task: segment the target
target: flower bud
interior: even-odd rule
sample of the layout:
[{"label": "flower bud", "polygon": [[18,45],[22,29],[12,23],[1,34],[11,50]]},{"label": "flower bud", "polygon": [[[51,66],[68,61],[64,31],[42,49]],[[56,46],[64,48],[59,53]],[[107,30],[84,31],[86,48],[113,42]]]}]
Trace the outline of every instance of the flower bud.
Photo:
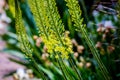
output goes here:
[{"label": "flower bud", "polygon": [[112,46],[108,46],[107,49],[109,53],[112,53],[115,49],[115,47],[111,45]]},{"label": "flower bud", "polygon": [[29,69],[26,71],[30,79],[34,78],[33,71],[30,69]]},{"label": "flower bud", "polygon": [[34,40],[37,40],[38,38],[37,34],[36,36],[35,34],[33,37]]},{"label": "flower bud", "polygon": [[42,42],[42,39],[41,38],[37,38],[36,42],[36,46],[39,47]]},{"label": "flower bud", "polygon": [[82,68],[83,68],[84,64],[85,63],[81,62],[77,64],[79,65],[78,66]]},{"label": "flower bud", "polygon": [[13,73],[13,80],[19,80],[19,76],[15,73],[14,75]]},{"label": "flower bud", "polygon": [[76,58],[79,56],[78,52],[75,52],[74,55],[75,59]]},{"label": "flower bud", "polygon": [[72,43],[74,46],[78,46],[78,44],[76,40],[74,39],[72,39]]},{"label": "flower bud", "polygon": [[50,56],[49,55],[48,53],[43,53],[42,56],[42,60],[48,60],[46,59]]},{"label": "flower bud", "polygon": [[90,68],[91,67],[91,63],[89,62],[86,63],[86,68]]},{"label": "flower bud", "polygon": [[98,41],[96,45],[94,46],[97,48],[101,48],[102,47],[102,43]]},{"label": "flower bud", "polygon": [[97,30],[98,33],[100,33],[104,32],[105,28],[103,27],[98,27]]},{"label": "flower bud", "polygon": [[84,47],[82,45],[78,45],[80,46],[77,46],[77,52],[79,53],[83,53]]},{"label": "flower bud", "polygon": [[106,34],[103,34],[102,37],[103,40],[107,39],[106,38]]}]

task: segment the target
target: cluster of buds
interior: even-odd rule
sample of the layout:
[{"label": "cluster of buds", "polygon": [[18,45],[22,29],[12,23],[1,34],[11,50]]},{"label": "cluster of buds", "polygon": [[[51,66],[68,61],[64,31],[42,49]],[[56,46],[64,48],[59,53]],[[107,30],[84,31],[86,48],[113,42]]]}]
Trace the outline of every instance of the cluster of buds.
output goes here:
[{"label": "cluster of buds", "polygon": [[45,62],[46,66],[50,66],[51,64],[50,60],[47,58],[49,58],[49,54],[47,53],[47,49],[45,45],[43,48],[43,50],[42,57],[41,57],[44,62]]},{"label": "cluster of buds", "polygon": [[102,40],[107,40],[107,38],[113,38],[112,32],[113,33],[115,31],[115,27],[113,25],[111,21],[105,21],[105,23],[104,24],[100,23],[102,24],[98,24],[97,32],[98,32],[100,36],[102,33]]},{"label": "cluster of buds", "polygon": [[78,65],[81,69],[82,68],[89,68],[93,65],[92,64],[90,61],[86,61],[81,55],[79,59],[80,59],[80,63],[79,61]]},{"label": "cluster of buds", "polygon": [[106,44],[107,48],[107,52],[110,53],[112,53],[115,49],[114,45],[111,43],[114,38],[113,34],[115,30],[115,27],[113,26],[111,21],[105,21],[105,23],[103,24],[99,24],[97,29],[98,35],[102,36],[101,37],[101,40],[96,43],[96,48],[100,49],[102,55],[103,53],[104,55],[105,51],[103,48],[103,44]]},{"label": "cluster of buds", "polygon": [[77,65],[81,68],[90,68],[92,66],[91,62],[87,61],[81,56],[79,55],[82,54],[83,54],[84,49],[85,49],[83,45],[78,45],[77,41],[74,39],[72,39],[72,43],[73,45],[76,49],[76,51],[74,53],[74,57],[80,60],[77,60],[81,62],[77,62],[79,63]]},{"label": "cluster of buds", "polygon": [[[51,63],[48,58],[49,58],[49,55],[47,50],[48,50],[46,46],[44,44],[43,49],[41,58],[45,63],[46,65],[50,65]],[[42,38],[35,35],[33,37],[34,41],[35,40],[37,48],[38,46],[39,48],[42,42],[43,44],[43,42]]]},{"label": "cluster of buds", "polygon": [[35,35],[34,34],[33,38],[36,42],[36,46],[39,47],[41,46],[39,45],[43,42],[41,38]]},{"label": "cluster of buds", "polygon": [[79,54],[82,54],[84,50],[84,46],[80,45],[78,45],[77,41],[74,39],[72,39],[72,43],[73,45],[76,49],[76,51],[74,53],[74,57],[77,58],[79,57]]},{"label": "cluster of buds", "polygon": [[[69,37],[69,33],[71,33],[69,31],[65,31],[64,36],[60,38],[60,40],[57,39],[59,38],[55,38],[57,37],[53,34],[48,36],[50,37],[46,38],[45,36],[41,36],[41,38],[40,38],[36,36],[32,37],[36,40],[36,47],[38,44],[38,48],[40,46],[43,41],[44,45],[42,46],[43,48],[43,53],[46,53],[44,54],[49,53],[50,55],[50,57],[60,58],[59,57],[58,55],[59,53],[61,57],[65,59],[68,59],[70,57],[68,55],[71,53],[73,53],[72,49],[72,45],[71,40]],[[55,53],[56,53],[58,54],[54,54]]]},{"label": "cluster of buds", "polygon": [[18,69],[16,73],[13,74],[13,80],[41,80],[36,78],[35,78],[32,70],[30,69],[26,70],[22,69]]}]

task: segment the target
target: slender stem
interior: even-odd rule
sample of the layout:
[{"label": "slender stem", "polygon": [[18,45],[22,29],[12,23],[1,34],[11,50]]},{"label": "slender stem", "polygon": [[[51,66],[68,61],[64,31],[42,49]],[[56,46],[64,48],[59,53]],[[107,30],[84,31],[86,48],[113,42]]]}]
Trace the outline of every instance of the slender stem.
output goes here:
[{"label": "slender stem", "polygon": [[63,67],[67,73],[67,75],[69,78],[69,80],[74,80],[71,78],[73,77],[69,75],[68,67],[67,69],[66,66],[63,61],[63,60],[60,55],[58,56],[61,58],[59,58],[61,62],[61,63],[63,66]]},{"label": "slender stem", "polygon": [[[67,80],[67,76],[66,76],[64,71],[62,70],[64,70],[60,62],[60,60],[56,59],[61,70],[63,74],[64,79]],[[54,50],[54,55],[57,55],[55,51]]]},{"label": "slender stem", "polygon": [[33,63],[35,67],[41,75],[41,76],[43,80],[47,80],[47,79],[44,74],[39,68],[37,63],[36,62],[33,57],[29,58],[31,59],[32,65]]},{"label": "slender stem", "polygon": [[47,80],[42,72],[39,68],[37,64],[32,56],[32,51],[31,51],[29,46],[32,46],[28,43],[30,42],[25,40],[29,40],[27,38],[26,30],[25,32],[23,21],[22,23],[22,16],[21,11],[18,4],[18,0],[15,1],[16,5],[15,3],[16,9],[18,11],[15,12],[16,22],[17,20],[16,24],[16,28],[18,35],[18,36],[23,47],[22,46],[22,50],[24,47],[24,51],[22,52],[25,52],[28,58],[29,58],[33,61],[41,76],[44,80]]},{"label": "slender stem", "polygon": [[[40,76],[43,78],[41,79],[47,80],[43,72],[39,69],[38,65],[32,56],[32,54],[29,50],[28,47],[24,46],[26,45],[23,41],[23,45],[27,52],[26,53],[27,55],[31,60],[36,68],[40,74]],[[23,38],[22,35],[21,38]]]},{"label": "slender stem", "polygon": [[61,64],[59,60],[56,59],[62,72],[63,74],[64,79],[67,80],[67,78],[64,72]]},{"label": "slender stem", "polygon": [[80,80],[84,80],[83,79],[81,75],[78,71],[76,65],[73,61],[73,59],[71,55],[70,56],[70,61],[69,59],[71,66],[72,66],[74,70],[78,75],[77,75]]},{"label": "slender stem", "polygon": [[[80,31],[82,35],[86,41],[86,42],[88,45],[94,57],[97,61],[100,69],[105,80],[110,80],[111,79],[108,72],[106,68],[102,62],[96,48],[95,48],[93,43],[90,39],[88,35],[86,30],[85,29],[85,25],[82,24],[83,22],[81,18],[80,20],[81,14],[78,14],[82,12],[78,11],[80,12],[73,11],[73,13],[70,12],[72,16],[73,19],[74,17],[73,22],[75,22],[76,26],[78,26],[77,29],[78,27],[78,31]],[[79,8],[79,5],[76,4],[79,4],[74,2],[78,0],[69,0],[68,3],[68,4],[72,6],[72,9],[70,10],[75,10]],[[68,7],[70,7],[69,5]]]},{"label": "slender stem", "polygon": [[[55,29],[55,31],[58,37],[58,41],[59,39],[61,43],[65,48],[65,46],[61,38],[61,36],[59,32],[58,33],[57,25],[53,24]],[[75,70],[75,71],[77,74],[80,78],[81,79],[83,77],[80,77],[81,75],[77,73],[79,72],[76,72],[77,70],[75,66],[73,66]],[[49,13],[51,14],[51,16],[53,23],[55,23],[54,18],[52,14],[53,13]],[[49,7],[49,5],[50,5],[48,0],[47,0],[48,4]],[[48,7],[49,9],[50,11],[50,8]],[[61,58],[62,62],[64,61],[62,60]],[[72,64],[71,61],[70,63]],[[66,69],[65,65],[64,66]],[[69,52],[68,50],[67,52]]]},{"label": "slender stem", "polygon": [[93,44],[93,43],[87,35],[87,33],[83,27],[81,31],[84,31],[81,33],[83,33],[88,45],[93,53],[94,58],[97,60],[98,64],[100,69],[103,74],[103,75],[106,80],[110,80],[109,74],[106,68],[102,62],[98,53],[96,49]]},{"label": "slender stem", "polygon": [[[65,48],[65,46],[61,38],[61,36],[57,28],[57,25],[53,24],[55,26],[54,27],[56,33],[58,37],[58,40],[60,40],[61,44],[64,45]],[[52,13],[50,12],[52,20],[53,23],[55,23],[54,18]],[[62,58],[61,60],[63,63],[63,65],[65,69],[66,70],[68,69],[66,68],[64,63]],[[47,0],[48,6],[50,6],[49,1],[50,0]],[[68,71],[66,71],[68,75],[69,76]],[[49,9],[50,11],[50,7],[48,7]],[[70,79],[71,77],[72,76],[69,77]]]}]

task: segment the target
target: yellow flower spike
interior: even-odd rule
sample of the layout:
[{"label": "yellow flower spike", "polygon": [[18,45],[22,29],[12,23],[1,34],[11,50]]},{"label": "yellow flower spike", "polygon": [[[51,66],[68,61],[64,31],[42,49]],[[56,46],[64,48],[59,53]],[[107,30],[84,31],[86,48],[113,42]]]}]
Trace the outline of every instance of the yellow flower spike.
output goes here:
[{"label": "yellow flower spike", "polygon": [[39,29],[40,35],[41,39],[42,37],[43,42],[47,48],[47,52],[51,54],[49,55],[53,55],[53,53],[54,55],[53,50],[55,50],[55,52],[59,52],[57,53],[63,56],[66,56],[62,58],[66,58],[67,60],[68,56],[68,55],[71,51],[72,53],[72,45],[71,41],[69,37],[69,31],[65,31],[64,26],[61,19],[60,20],[60,16],[57,10],[56,4],[54,0],[36,0],[34,1],[30,0],[28,1],[30,5],[30,6],[36,21],[36,23]]},{"label": "yellow flower spike", "polygon": [[75,26],[77,31],[81,33],[86,42],[90,49],[93,55],[97,62],[100,69],[101,73],[105,80],[111,80],[111,78],[108,71],[100,58],[99,54],[97,50],[94,46],[95,46],[92,40],[90,39],[86,29],[85,30],[86,26],[87,25],[83,24],[83,19],[81,15],[82,14],[82,10],[81,10],[79,5],[78,0],[64,0],[68,3],[66,4],[69,9],[68,10],[71,16],[72,22],[74,22],[74,26]]}]

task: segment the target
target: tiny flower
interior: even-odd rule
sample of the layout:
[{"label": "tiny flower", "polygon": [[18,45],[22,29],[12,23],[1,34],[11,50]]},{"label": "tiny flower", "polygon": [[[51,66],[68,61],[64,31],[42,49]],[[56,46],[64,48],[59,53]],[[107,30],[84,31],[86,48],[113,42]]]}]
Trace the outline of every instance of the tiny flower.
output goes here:
[{"label": "tiny flower", "polygon": [[94,46],[97,48],[101,48],[102,47],[102,43],[98,41],[96,45]]},{"label": "tiny flower", "polygon": [[25,77],[25,73],[24,69],[18,69],[17,72],[16,72],[19,77],[20,80],[24,78]]},{"label": "tiny flower", "polygon": [[48,51],[46,50],[48,50],[46,46],[44,44],[43,51],[44,53]]},{"label": "tiny flower", "polygon": [[106,28],[105,31],[106,34],[110,32],[110,28]]},{"label": "tiny flower", "polygon": [[78,52],[75,52],[74,55],[75,59],[76,58],[79,56]]},{"label": "tiny flower", "polygon": [[97,32],[101,33],[104,32],[105,28],[103,27],[98,27],[97,30]]},{"label": "tiny flower", "polygon": [[74,39],[72,39],[72,43],[74,46],[78,46],[78,44],[76,40]]},{"label": "tiny flower", "polygon": [[84,47],[82,45],[78,45],[80,46],[77,46],[77,52],[79,53],[83,53]]},{"label": "tiny flower", "polygon": [[42,56],[42,60],[48,60],[46,59],[50,56],[49,55],[48,53],[43,53]]},{"label": "tiny flower", "polygon": [[105,40],[106,38],[106,34],[103,34],[102,36],[102,40]]},{"label": "tiny flower", "polygon": [[19,80],[19,76],[15,73],[14,75],[13,73],[13,80]]},{"label": "tiny flower", "polygon": [[86,63],[86,68],[90,68],[92,64],[89,62]]},{"label": "tiny flower", "polygon": [[26,69],[26,73],[30,74],[34,72],[33,71],[32,69],[28,69],[27,71]]},{"label": "tiny flower", "polygon": [[34,78],[33,71],[34,70],[29,69],[25,72],[27,73],[29,78],[31,79]]},{"label": "tiny flower", "polygon": [[84,64],[83,62],[79,62],[78,65],[79,67],[83,68]]},{"label": "tiny flower", "polygon": [[111,45],[107,47],[108,52],[111,53],[115,50],[115,47]]},{"label": "tiny flower", "polygon": [[70,33],[69,31],[65,31],[65,37],[68,37]]},{"label": "tiny flower", "polygon": [[81,56],[80,57],[80,61],[84,63],[85,63],[85,59]]},{"label": "tiny flower", "polygon": [[33,38],[35,40],[39,39],[38,38],[38,36],[34,35]]},{"label": "tiny flower", "polygon": [[106,29],[107,28],[114,28],[113,25],[112,21],[105,21],[104,25]]},{"label": "tiny flower", "polygon": [[39,47],[42,42],[42,39],[41,38],[37,38],[36,42],[36,46]]}]

